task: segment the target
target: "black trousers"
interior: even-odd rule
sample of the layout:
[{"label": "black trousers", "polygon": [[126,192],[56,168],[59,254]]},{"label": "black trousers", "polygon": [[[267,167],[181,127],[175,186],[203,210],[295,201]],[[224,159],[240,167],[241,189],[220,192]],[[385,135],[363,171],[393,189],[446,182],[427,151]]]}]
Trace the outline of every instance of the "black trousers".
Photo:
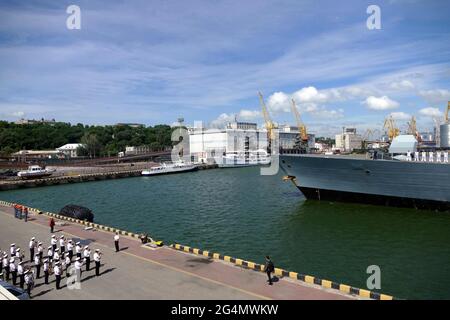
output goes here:
[{"label": "black trousers", "polygon": [[34,248],[30,248],[30,262],[32,262],[34,257]]},{"label": "black trousers", "polygon": [[117,253],[119,250],[119,241],[115,241],[115,247]]},{"label": "black trousers", "polygon": [[100,262],[95,261],[95,264],[96,276],[99,276],[100,274]]},{"label": "black trousers", "polygon": [[72,260],[73,256],[73,250],[70,250],[68,251],[69,255],[69,259]]},{"label": "black trousers", "polygon": [[7,266],[5,267],[6,275],[6,280],[9,281],[10,277],[10,270],[9,266]]},{"label": "black trousers", "polygon": [[71,264],[70,263],[66,265],[66,277],[69,277],[70,273],[69,271],[70,271]]},{"label": "black trousers", "polygon": [[53,247],[52,248],[52,249],[54,253],[57,247],[57,245],[55,244],[51,246]]},{"label": "black trousers", "polygon": [[266,275],[267,273],[269,283],[272,284],[272,282],[271,271],[266,271]]},{"label": "black trousers", "polygon": [[36,268],[36,278],[39,279],[40,277],[40,272],[41,268],[40,264],[35,266]]},{"label": "black trousers", "polygon": [[24,274],[20,274],[19,277],[20,281],[19,279],[20,288],[23,289],[24,289],[24,285],[25,281],[24,278]]},{"label": "black trousers", "polygon": [[39,258],[41,262],[43,258],[43,252],[42,251],[37,254],[39,254]]},{"label": "black trousers", "polygon": [[80,253],[76,253],[76,256],[79,258],[81,258],[81,251]]},{"label": "black trousers", "polygon": [[0,273],[4,272],[3,271],[3,264],[0,260]]},{"label": "black trousers", "polygon": [[54,231],[54,226],[51,226],[50,229],[51,233],[55,232]]},{"label": "black trousers", "polygon": [[17,271],[11,271],[13,284],[16,285],[17,283]]},{"label": "black trousers", "polygon": [[86,271],[89,271],[90,269],[90,258],[88,257],[86,257]]},{"label": "black trousers", "polygon": [[50,283],[48,282],[49,276],[49,271],[47,270],[44,271],[45,284],[46,284]]},{"label": "black trousers", "polygon": [[60,249],[62,257],[63,256],[65,251],[65,246],[61,246]]},{"label": "black trousers", "polygon": [[61,275],[55,275],[56,279],[56,289],[59,290],[60,288]]},{"label": "black trousers", "polygon": [[31,289],[32,285],[33,284],[29,283],[27,285],[27,292],[30,297],[31,295]]}]

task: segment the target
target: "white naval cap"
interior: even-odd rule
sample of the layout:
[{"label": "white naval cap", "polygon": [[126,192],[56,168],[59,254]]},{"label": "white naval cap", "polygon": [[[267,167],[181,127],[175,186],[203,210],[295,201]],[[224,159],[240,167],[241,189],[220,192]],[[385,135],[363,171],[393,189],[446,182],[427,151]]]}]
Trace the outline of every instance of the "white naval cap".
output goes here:
[{"label": "white naval cap", "polygon": [[48,259],[44,259],[44,262],[48,262]]},{"label": "white naval cap", "polygon": [[81,244],[79,243],[81,242],[76,242],[77,245]]},{"label": "white naval cap", "polygon": [[94,250],[97,252],[98,252],[101,250],[99,249]]},{"label": "white naval cap", "polygon": [[48,246],[48,249],[51,249],[52,247],[53,246]]},{"label": "white naval cap", "polygon": [[39,242],[38,245],[42,245],[42,242]]},{"label": "white naval cap", "polygon": [[76,261],[79,261],[80,259],[80,257],[78,257],[77,256]]},{"label": "white naval cap", "polygon": [[12,242],[11,247],[15,246],[15,243],[13,243]]},{"label": "white naval cap", "polygon": [[83,248],[87,249],[89,247],[87,245]]},{"label": "white naval cap", "polygon": [[55,251],[59,251],[59,248],[56,248]]},{"label": "white naval cap", "polygon": [[19,265],[22,265],[23,264],[22,260],[20,263],[19,261]]},{"label": "white naval cap", "polygon": [[20,251],[22,249],[18,248],[17,249],[16,251]]},{"label": "white naval cap", "polygon": [[61,235],[60,238],[64,238],[64,235]]},{"label": "white naval cap", "polygon": [[16,260],[14,258],[10,258],[10,263],[14,262]]},{"label": "white naval cap", "polygon": [[31,240],[35,240],[35,237],[32,237]]},{"label": "white naval cap", "polygon": [[56,265],[60,264],[60,262],[58,261],[56,261],[55,264]]}]

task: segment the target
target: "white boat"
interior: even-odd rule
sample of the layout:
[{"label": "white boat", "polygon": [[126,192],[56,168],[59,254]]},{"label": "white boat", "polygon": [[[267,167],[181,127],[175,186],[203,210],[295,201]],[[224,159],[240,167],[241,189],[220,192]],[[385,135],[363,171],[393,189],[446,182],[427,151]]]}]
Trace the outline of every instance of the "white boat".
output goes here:
[{"label": "white boat", "polygon": [[215,160],[219,167],[222,168],[245,167],[252,166],[265,165],[269,165],[271,161],[271,158],[265,150],[261,149],[254,151],[249,151],[247,154],[243,153],[233,152],[227,153],[220,157],[216,157]]},{"label": "white boat", "polygon": [[23,179],[35,179],[44,177],[49,176],[51,175],[53,171],[41,168],[40,166],[36,165],[31,165],[33,166],[29,166],[27,170],[19,171],[17,175],[17,176]]},{"label": "white boat", "polygon": [[175,162],[177,163],[168,164],[164,163],[159,166],[156,166],[146,170],[144,170],[140,173],[144,176],[150,176],[162,174],[178,173],[185,172],[194,171],[198,169],[198,166],[195,164],[189,164],[182,162]]}]

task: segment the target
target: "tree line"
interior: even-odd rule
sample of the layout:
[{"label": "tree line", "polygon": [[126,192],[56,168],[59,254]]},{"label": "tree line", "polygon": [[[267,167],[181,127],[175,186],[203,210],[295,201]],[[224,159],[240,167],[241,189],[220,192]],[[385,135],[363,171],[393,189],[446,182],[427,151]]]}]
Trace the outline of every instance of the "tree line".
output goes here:
[{"label": "tree line", "polygon": [[117,155],[118,152],[124,151],[126,146],[137,146],[146,145],[155,151],[162,150],[172,146],[171,138],[172,128],[167,125],[158,125],[146,127],[142,126],[138,127],[123,125],[89,126],[79,123],[75,125],[68,123],[52,123],[18,124],[4,121],[0,121],[0,155],[7,156],[20,150],[53,150],[68,143],[82,143],[87,147],[83,151],[85,156],[110,156]]}]

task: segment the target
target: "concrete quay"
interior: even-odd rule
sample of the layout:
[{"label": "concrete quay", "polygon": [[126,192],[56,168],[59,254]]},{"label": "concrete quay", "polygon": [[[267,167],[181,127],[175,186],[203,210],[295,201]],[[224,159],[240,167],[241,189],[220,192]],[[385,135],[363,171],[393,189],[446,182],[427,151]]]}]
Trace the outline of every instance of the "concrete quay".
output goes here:
[{"label": "concrete quay", "polygon": [[[296,300],[311,299],[357,299],[362,298],[332,289],[326,289],[317,285],[299,282],[282,276],[271,287],[266,283],[266,274],[247,269],[228,262],[175,250],[166,246],[155,248],[142,245],[135,237],[122,235],[120,240],[121,252],[115,253],[113,239],[114,233],[95,228],[86,230],[86,226],[75,222],[55,219],[57,224],[55,228],[55,235],[64,234],[66,238],[81,241],[83,245],[89,245],[91,250],[99,248],[103,253],[100,277],[96,277],[94,271],[83,272],[80,290],[69,290],[65,285],[65,277],[61,280],[64,287],[60,290],[56,290],[54,276],[50,277],[51,283],[47,285],[43,284],[43,278],[36,280],[36,286],[32,293],[32,299],[198,299],[233,299],[237,300],[272,299],[292,299]],[[25,252],[25,261],[29,260],[28,242],[31,237],[43,242],[45,248],[49,245],[51,233],[48,226],[49,216],[31,211],[28,222],[14,218],[13,208],[3,203],[0,207],[0,248],[4,251],[8,251],[10,244],[14,243]]]}]

